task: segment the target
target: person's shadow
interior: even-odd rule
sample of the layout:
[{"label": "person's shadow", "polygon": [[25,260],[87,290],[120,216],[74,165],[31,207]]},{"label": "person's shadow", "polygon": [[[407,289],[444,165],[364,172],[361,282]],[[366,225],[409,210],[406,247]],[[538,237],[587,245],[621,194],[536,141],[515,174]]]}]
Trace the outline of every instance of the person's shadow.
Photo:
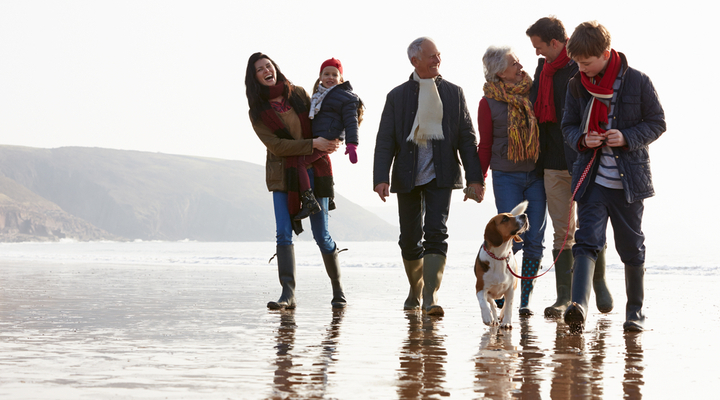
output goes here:
[{"label": "person's shadow", "polygon": [[444,346],[444,338],[438,331],[438,326],[443,317],[439,316],[424,316],[419,312],[410,311],[405,314],[408,324],[408,338],[404,341],[400,354],[400,374],[398,388],[398,399],[416,399],[451,395],[443,388],[446,372],[444,366],[446,362],[447,352]]},{"label": "person's shadow", "polygon": [[645,384],[643,374],[644,368],[643,363],[642,334],[641,332],[625,332],[624,336],[626,348],[625,359],[625,372],[623,382],[623,390],[625,399],[633,400],[642,399],[641,387]]},{"label": "person's shadow", "polygon": [[277,332],[275,350],[276,348],[275,369],[273,389],[274,393],[282,398],[291,398],[304,397],[308,394],[312,397],[323,397],[327,388],[328,378],[330,368],[335,361],[335,354],[337,350],[341,323],[345,310],[333,310],[331,322],[324,339],[321,343],[321,352],[318,356],[319,360],[312,363],[313,367],[318,367],[318,371],[304,372],[298,372],[298,370],[307,371],[307,368],[302,368],[305,363],[301,360],[295,361],[296,356],[295,347],[296,326],[294,310],[281,310],[280,315],[280,324]]},{"label": "person's shadow", "polygon": [[501,399],[508,399],[512,397],[512,392],[516,387],[514,381],[519,364],[517,349],[512,345],[512,330],[499,329],[498,327],[490,327],[487,332],[482,335],[478,353],[475,358],[475,386],[474,391],[484,398]]}]

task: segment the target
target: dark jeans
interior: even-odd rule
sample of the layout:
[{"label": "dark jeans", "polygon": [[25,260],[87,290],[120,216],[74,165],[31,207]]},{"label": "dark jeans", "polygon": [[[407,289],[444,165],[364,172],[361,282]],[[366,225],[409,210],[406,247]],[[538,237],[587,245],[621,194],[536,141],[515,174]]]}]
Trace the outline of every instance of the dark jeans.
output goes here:
[{"label": "dark jeans", "polygon": [[595,260],[599,251],[603,249],[606,242],[607,223],[609,218],[613,228],[616,249],[623,263],[632,266],[642,266],[645,261],[645,254],[644,235],[641,228],[644,205],[642,200],[631,203],[627,203],[623,190],[605,188],[592,182],[586,192],[578,202],[578,223],[579,227],[575,235],[576,243],[573,247],[573,253],[575,257],[585,255]]},{"label": "dark jeans", "polygon": [[432,181],[424,185],[415,187],[410,193],[398,193],[398,200],[400,231],[399,243],[403,258],[407,260],[416,260],[421,258],[426,254],[440,254],[446,257],[448,245],[446,241],[448,237],[446,224],[448,217],[452,188],[438,188],[434,178]]},{"label": "dark jeans", "polygon": [[[273,191],[273,198],[274,210],[276,225],[276,244],[280,246],[284,246],[293,244],[293,233],[290,215],[288,209],[288,196],[287,192]],[[329,233],[328,226],[328,198],[318,198],[322,211],[312,215],[309,218],[314,239],[320,249],[321,253],[326,254],[332,253],[336,249],[336,244]],[[307,170],[310,177],[311,187],[314,181],[314,169]]]},{"label": "dark jeans", "polygon": [[528,206],[526,212],[529,224],[529,229],[521,235],[523,242],[513,242],[513,252],[517,253],[521,248],[523,252],[523,258],[538,260],[542,259],[544,248],[544,240],[546,224],[546,196],[543,178],[538,177],[534,171],[526,172],[508,172],[492,170],[492,175],[495,200],[498,213],[507,213],[524,200],[528,200]]}]

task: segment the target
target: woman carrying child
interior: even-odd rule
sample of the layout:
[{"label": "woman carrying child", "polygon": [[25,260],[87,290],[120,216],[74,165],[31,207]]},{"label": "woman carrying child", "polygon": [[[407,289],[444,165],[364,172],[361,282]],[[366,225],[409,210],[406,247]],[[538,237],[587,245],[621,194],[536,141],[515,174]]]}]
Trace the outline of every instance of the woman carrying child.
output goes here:
[{"label": "woman carrying child", "polygon": [[[277,233],[276,238],[279,279],[282,287],[282,293],[279,300],[268,302],[267,307],[271,309],[293,309],[296,305],[295,294],[295,260],[292,234],[303,232],[300,223],[291,218],[298,210],[292,210],[288,198],[294,195],[297,200],[297,174],[288,173],[296,156],[309,155],[317,148],[326,155],[317,160],[307,172],[312,176],[319,202],[327,209],[329,198],[333,196],[332,169],[328,155],[338,149],[339,141],[312,137],[311,122],[309,118],[310,98],[302,87],[293,85],[280,71],[276,63],[263,53],[258,52],[251,55],[248,61],[245,79],[250,119],[254,130],[267,149],[266,170],[266,185],[273,194],[274,213]],[[309,217],[314,238],[320,250],[332,286],[333,296],[331,303],[334,308],[342,308],[347,304],[341,283],[337,246],[329,234],[327,212],[321,212]]]}]

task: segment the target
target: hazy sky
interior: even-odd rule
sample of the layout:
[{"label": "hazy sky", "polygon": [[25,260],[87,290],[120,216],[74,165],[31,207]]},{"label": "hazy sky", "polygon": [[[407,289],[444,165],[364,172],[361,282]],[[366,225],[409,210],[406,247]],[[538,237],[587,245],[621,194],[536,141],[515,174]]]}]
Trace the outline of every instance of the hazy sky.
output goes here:
[{"label": "hazy sky", "polygon": [[464,89],[475,124],[484,81],[481,58],[488,45],[511,45],[527,71],[533,74],[538,60],[524,30],[541,16],[555,15],[564,21],[568,34],[582,21],[596,19],[607,26],[613,36],[613,47],[627,55],[630,65],[651,76],[666,111],[668,130],[650,149],[659,201],[646,203],[654,217],[671,210],[673,216],[707,199],[693,194],[708,193],[708,181],[717,182],[710,164],[719,143],[715,126],[718,58],[710,29],[716,22],[703,1],[607,1],[594,3],[574,1],[481,2],[477,1],[352,2],[338,1],[18,1],[0,0],[0,143],[36,147],[88,146],[214,157],[264,164],[265,149],[250,127],[243,79],[248,57],[258,50],[271,56],[291,81],[310,90],[323,60],[333,56],[342,60],[346,77],[367,105],[365,121],[360,130],[359,163],[353,166],[341,152],[333,155],[337,192],[364,206],[383,206],[372,190],[372,161],[376,131],[387,92],[407,79],[412,70],[406,55],[407,44],[418,36],[432,36],[442,54],[441,74]]}]

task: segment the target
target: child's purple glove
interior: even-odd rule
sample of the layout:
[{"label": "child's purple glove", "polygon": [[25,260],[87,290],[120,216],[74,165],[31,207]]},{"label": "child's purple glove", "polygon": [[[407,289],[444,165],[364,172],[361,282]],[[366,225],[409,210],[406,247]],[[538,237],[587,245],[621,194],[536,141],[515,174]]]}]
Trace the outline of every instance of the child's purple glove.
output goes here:
[{"label": "child's purple glove", "polygon": [[346,150],[344,154],[349,156],[351,163],[356,164],[358,160],[356,151],[357,145],[355,144],[349,143],[347,144],[346,145]]}]

